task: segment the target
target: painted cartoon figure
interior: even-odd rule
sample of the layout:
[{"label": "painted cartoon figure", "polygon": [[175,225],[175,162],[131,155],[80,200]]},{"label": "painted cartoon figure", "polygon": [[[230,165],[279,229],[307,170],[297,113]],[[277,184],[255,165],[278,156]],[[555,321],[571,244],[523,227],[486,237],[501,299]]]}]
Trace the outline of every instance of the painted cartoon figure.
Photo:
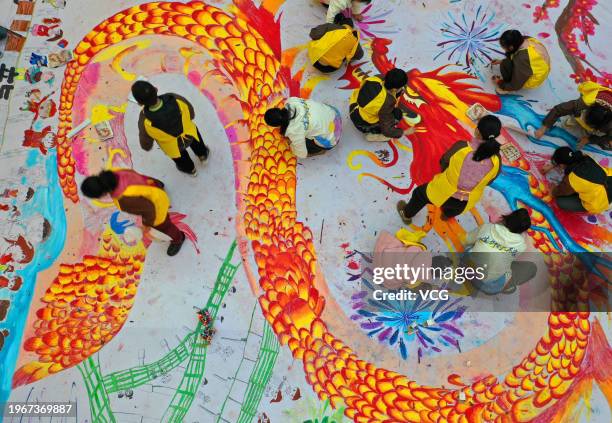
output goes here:
[{"label": "painted cartoon figure", "polygon": [[32,124],[39,118],[43,118],[44,119],[52,117],[57,113],[57,107],[55,101],[49,98],[56,92],[54,91],[43,97],[40,89],[34,89],[26,93],[26,102],[25,106],[21,107],[20,110],[25,111],[29,111],[35,114]]},{"label": "painted cartoon figure", "polygon": [[67,3],[67,1],[65,0],[43,0],[43,3],[48,3],[52,6],[57,9],[64,9]]},{"label": "painted cartoon figure", "polygon": [[[7,274],[16,270],[21,270],[31,263],[35,254],[36,246],[46,238],[51,231],[50,224],[41,214],[36,214],[25,220],[23,220],[14,225],[0,237],[0,265],[5,273],[6,278]],[[25,191],[27,196],[30,191]]]},{"label": "painted cartoon figure", "polygon": [[55,74],[51,71],[44,71],[38,66],[32,66],[25,71],[24,78],[28,83],[34,84],[40,82],[44,82],[52,86],[55,79]]},{"label": "painted cartoon figure", "polygon": [[47,66],[53,68],[59,67],[64,65],[71,61],[73,57],[72,51],[68,50],[63,50],[51,53],[47,55],[40,54],[36,53],[31,53],[29,64],[37,66]]},{"label": "painted cartoon figure", "polygon": [[63,35],[63,30],[59,26],[60,19],[45,19],[46,23],[51,23],[52,20],[54,25],[35,24],[32,26],[31,33],[36,36],[47,37],[47,41],[56,41],[60,39]]},{"label": "painted cartoon figure", "polygon": [[45,37],[47,42],[53,42],[57,41],[59,46],[63,48],[68,44],[67,40],[62,38],[64,33],[62,29],[59,26],[61,20],[57,18],[43,18],[43,24],[36,24],[32,26],[31,33],[36,36]]},{"label": "painted cartoon figure", "polygon": [[21,288],[23,281],[21,277],[19,276],[12,276],[8,277],[4,276],[0,276],[0,289],[7,288],[12,291],[17,291]]},{"label": "painted cartoon figure", "polygon": [[21,146],[32,148],[38,148],[43,155],[46,155],[48,150],[56,146],[56,135],[52,130],[51,126],[47,126],[41,131],[37,131],[30,129],[25,130],[24,135],[24,139]]},{"label": "painted cartoon figure", "polygon": [[48,56],[48,66],[54,68],[62,66],[66,64],[72,60],[73,56],[71,50],[60,50],[62,51],[50,53]]}]

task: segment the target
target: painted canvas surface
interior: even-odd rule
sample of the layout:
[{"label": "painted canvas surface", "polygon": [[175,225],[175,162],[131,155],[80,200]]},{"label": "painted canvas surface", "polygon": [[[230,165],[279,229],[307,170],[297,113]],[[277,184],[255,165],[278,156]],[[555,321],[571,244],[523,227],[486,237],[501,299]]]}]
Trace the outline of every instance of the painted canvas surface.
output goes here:
[{"label": "painted canvas surface", "polygon": [[[355,22],[366,55],[338,72],[323,76],[309,64],[306,49],[310,29],[324,21],[325,9],[315,0],[148,2],[136,0],[0,1],[0,9],[9,10],[0,25],[12,29],[0,62],[0,402],[73,402],[76,406],[76,418],[0,417],[0,421],[157,422],[612,422],[612,366],[608,260],[558,254],[608,252],[612,241],[611,211],[594,216],[561,211],[552,199],[553,177],[540,172],[557,146],[577,146],[580,128],[559,125],[540,140],[533,135],[551,106],[578,97],[577,85],[588,80],[611,87],[612,2],[601,0],[540,0],[519,2],[496,0],[376,0],[362,9],[363,20]],[[488,312],[472,308],[467,294],[410,306],[396,301],[367,302],[369,253],[382,230],[394,233],[403,226],[394,205],[439,172],[439,157],[457,141],[471,139],[475,127],[466,110],[477,102],[504,122],[500,142],[514,146],[515,160],[504,160],[502,171],[476,208],[456,219],[444,220],[433,206],[416,217],[410,229],[428,233],[422,241],[431,252],[462,252],[466,233],[517,208],[527,207],[533,224],[527,235],[529,250],[543,256],[549,275],[548,310]],[[145,153],[138,143],[139,106],[130,100],[130,85],[143,77],[164,92],[178,92],[196,107],[195,121],[212,153],[195,178],[180,173],[158,147]],[[78,188],[84,177],[113,168],[132,168],[164,181],[172,203],[170,217],[189,238],[176,258],[166,256],[167,245],[133,216],[119,211],[111,201],[83,198]],[[415,132],[389,143],[369,143],[349,120],[349,96],[364,78],[396,68],[406,69],[409,83],[400,103],[409,112],[401,124]],[[333,104],[344,116],[340,145],[323,156],[298,160],[278,131],[266,125],[262,115],[291,95]],[[544,86],[515,94],[496,94],[490,60],[502,58],[498,37],[512,27],[541,40],[551,55],[552,71]],[[504,296],[506,303],[520,305],[537,294],[527,284]],[[610,152],[589,144],[583,150],[603,166],[610,167]],[[578,305],[566,312],[568,300]]]}]

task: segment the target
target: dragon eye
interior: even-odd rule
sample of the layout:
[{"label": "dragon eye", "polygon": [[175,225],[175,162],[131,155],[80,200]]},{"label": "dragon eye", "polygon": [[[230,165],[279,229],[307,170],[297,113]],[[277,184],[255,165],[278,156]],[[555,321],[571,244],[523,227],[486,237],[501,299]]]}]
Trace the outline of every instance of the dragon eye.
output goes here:
[{"label": "dragon eye", "polygon": [[403,119],[412,126],[414,126],[420,123],[422,119],[420,115],[413,112],[412,112],[408,114],[404,114],[404,115]]}]

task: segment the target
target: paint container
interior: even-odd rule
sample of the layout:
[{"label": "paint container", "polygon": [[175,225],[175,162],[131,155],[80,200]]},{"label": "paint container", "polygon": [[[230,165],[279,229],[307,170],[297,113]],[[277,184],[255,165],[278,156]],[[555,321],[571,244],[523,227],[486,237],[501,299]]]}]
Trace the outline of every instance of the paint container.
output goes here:
[{"label": "paint container", "polygon": [[480,104],[479,103],[475,103],[467,109],[466,114],[471,120],[475,122],[479,120],[483,117],[487,115],[492,115],[497,117],[501,121],[503,128],[509,130],[523,134],[527,136],[533,136],[533,133],[526,131],[513,119],[507,116],[496,114],[489,111]]},{"label": "paint container", "polygon": [[72,51],[64,49],[57,52],[50,53],[47,57],[47,66],[51,68],[56,68],[65,65],[73,59],[73,55]]},{"label": "paint container", "polygon": [[511,163],[517,160],[521,157],[521,153],[519,149],[511,143],[507,143],[502,145],[500,151],[503,157],[510,163]]},{"label": "paint container", "polygon": [[114,134],[111,126],[109,122],[110,121],[102,121],[95,125],[94,128],[98,139],[102,141],[105,141],[113,138]]},{"label": "paint container", "polygon": [[490,112],[479,103],[475,103],[467,109],[466,114],[472,121],[477,121],[479,120]]}]

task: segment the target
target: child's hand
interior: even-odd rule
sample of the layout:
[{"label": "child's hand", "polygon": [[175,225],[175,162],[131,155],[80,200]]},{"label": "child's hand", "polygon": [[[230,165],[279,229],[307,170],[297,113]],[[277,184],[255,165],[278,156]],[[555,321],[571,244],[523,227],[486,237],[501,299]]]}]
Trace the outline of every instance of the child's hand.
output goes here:
[{"label": "child's hand", "polygon": [[555,166],[554,164],[550,163],[543,165],[541,169],[541,173],[544,175],[545,175],[551,171]]},{"label": "child's hand", "polygon": [[584,136],[580,138],[578,143],[577,148],[580,149],[584,148],[585,145],[588,144],[589,140],[589,136]]},{"label": "child's hand", "polygon": [[547,131],[548,131],[548,127],[547,127],[543,125],[538,129],[535,132],[534,136],[539,139],[543,136],[544,136]]},{"label": "child's hand", "polygon": [[494,59],[496,60],[492,60],[490,64],[493,65],[500,65],[502,62],[502,60],[498,59]]},{"label": "child's hand", "polygon": [[362,14],[358,13],[352,15],[353,19],[360,22],[363,21],[364,17]]}]

